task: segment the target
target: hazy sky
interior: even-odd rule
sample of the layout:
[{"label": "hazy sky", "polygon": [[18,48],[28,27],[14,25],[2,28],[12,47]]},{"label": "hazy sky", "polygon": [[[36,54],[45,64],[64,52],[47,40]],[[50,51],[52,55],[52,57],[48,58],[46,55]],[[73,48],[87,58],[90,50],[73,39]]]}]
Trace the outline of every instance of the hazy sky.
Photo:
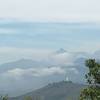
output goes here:
[{"label": "hazy sky", "polygon": [[69,52],[94,52],[98,50],[100,50],[100,26],[99,24],[87,23],[42,23],[24,22],[1,22],[0,25],[0,58],[1,62],[4,61],[6,61],[10,59],[16,59],[26,58],[39,59],[43,58],[52,52],[52,53],[61,48],[63,48],[67,50]]},{"label": "hazy sky", "polygon": [[7,23],[0,23],[0,46],[3,47],[7,47],[24,48],[35,48],[40,49],[38,48],[45,49],[55,49],[55,50],[60,48],[64,48],[69,50],[70,51],[93,51],[99,49],[99,45],[100,41],[99,36],[100,38],[100,26],[99,24],[85,23],[65,23],[36,23],[14,22],[11,22]]},{"label": "hazy sky", "polygon": [[22,19],[26,20],[41,21],[100,21],[100,0],[0,0],[0,17],[3,18],[9,18]]},{"label": "hazy sky", "polygon": [[[32,57],[37,54],[38,58],[43,57],[44,53],[46,53],[51,50],[56,50],[60,48],[64,48],[68,50],[69,51],[81,51],[92,52],[100,49],[100,38],[99,40],[100,34],[100,23],[99,25],[100,17],[100,0],[0,0],[0,19],[1,17],[0,24],[0,58],[2,61],[6,61],[6,59],[10,59],[22,57]],[[51,21],[58,22],[69,22],[71,21],[73,24],[69,23],[63,24],[51,24],[45,23],[47,24],[40,23],[42,24],[36,23],[32,23],[32,21],[41,22],[47,22],[45,21],[53,22]],[[77,23],[78,22],[82,21],[80,22],[86,22],[84,23]],[[29,24],[28,20],[29,21],[31,22]],[[74,23],[72,22],[77,22],[76,23]],[[37,56],[33,57],[36,58],[36,57]],[[19,22],[17,21],[20,20]]]}]

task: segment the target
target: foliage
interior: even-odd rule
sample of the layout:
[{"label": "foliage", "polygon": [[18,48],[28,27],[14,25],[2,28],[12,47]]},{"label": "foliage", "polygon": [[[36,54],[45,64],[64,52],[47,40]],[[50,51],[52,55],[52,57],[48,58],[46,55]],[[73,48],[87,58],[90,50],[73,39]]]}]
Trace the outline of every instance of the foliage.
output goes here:
[{"label": "foliage", "polygon": [[80,100],[100,100],[100,64],[95,61],[95,59],[90,59],[86,61],[86,66],[88,67],[89,71],[85,76],[88,84],[88,87],[81,92],[80,96]]}]

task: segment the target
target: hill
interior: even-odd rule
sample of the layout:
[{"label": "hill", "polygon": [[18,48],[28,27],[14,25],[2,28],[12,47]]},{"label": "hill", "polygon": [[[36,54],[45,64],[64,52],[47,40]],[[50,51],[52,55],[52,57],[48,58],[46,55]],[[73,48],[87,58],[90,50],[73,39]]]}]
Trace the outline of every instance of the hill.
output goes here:
[{"label": "hill", "polygon": [[86,86],[83,85],[70,82],[60,81],[62,82],[60,82],[49,84],[46,86],[42,88],[26,94],[24,95],[13,98],[10,98],[10,100],[25,100],[23,99],[27,96],[31,96],[33,100],[38,100],[40,98],[42,100],[78,100],[79,95],[81,90],[82,90],[82,88]]}]

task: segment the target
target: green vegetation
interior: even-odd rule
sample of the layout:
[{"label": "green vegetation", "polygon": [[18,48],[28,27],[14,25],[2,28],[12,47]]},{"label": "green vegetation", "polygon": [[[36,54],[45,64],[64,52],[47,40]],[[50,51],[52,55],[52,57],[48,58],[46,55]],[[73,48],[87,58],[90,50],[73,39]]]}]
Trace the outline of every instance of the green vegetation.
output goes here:
[{"label": "green vegetation", "polygon": [[96,59],[90,59],[86,61],[86,66],[88,67],[89,71],[86,75],[86,79],[88,84],[88,87],[84,89],[81,93],[80,98],[80,100],[100,100],[100,63],[98,63],[94,60]]}]

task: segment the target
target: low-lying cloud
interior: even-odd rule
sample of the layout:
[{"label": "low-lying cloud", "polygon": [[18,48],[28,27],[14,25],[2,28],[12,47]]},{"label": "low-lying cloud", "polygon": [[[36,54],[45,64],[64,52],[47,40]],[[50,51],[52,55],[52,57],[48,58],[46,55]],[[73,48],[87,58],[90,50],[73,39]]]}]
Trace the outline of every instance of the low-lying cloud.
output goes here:
[{"label": "low-lying cloud", "polygon": [[[13,66],[15,62],[10,63],[12,66],[5,70],[5,68],[0,74],[0,89],[3,90],[7,88],[9,89],[6,91],[10,91],[12,93],[18,89],[16,88],[19,88],[18,91],[31,88],[35,89],[40,87],[41,86],[45,85],[51,82],[64,80],[66,77],[70,80],[74,82],[83,82],[84,80],[85,71],[86,71],[85,67],[83,67],[82,62],[83,62],[89,57],[94,57],[94,54],[90,54],[83,52],[66,52],[58,54],[55,54],[53,53],[49,50],[40,50],[30,49],[6,48],[2,48],[4,49],[0,49],[0,52],[4,53],[6,56],[8,53],[9,57],[10,55],[13,56],[16,52],[16,55],[24,58],[30,56],[31,56],[31,58],[36,60],[38,64],[42,65],[43,66],[38,66],[37,64],[33,64],[31,67],[29,66],[24,67],[25,63],[23,63],[23,66],[17,67],[17,66],[15,67]],[[35,58],[41,58],[41,62],[43,63],[38,62]],[[13,86],[17,87],[15,88],[17,89],[13,89],[12,85]],[[27,61],[27,59],[25,60],[23,60],[23,62]],[[96,53],[99,54],[99,51]],[[27,56],[27,52],[29,52],[28,54]],[[30,64],[29,62],[28,66]],[[46,64],[46,65],[44,64],[45,62]],[[98,57],[100,56],[95,56]],[[17,62],[19,65],[18,61]],[[12,55],[11,54],[12,52]],[[2,71],[2,68],[1,69]],[[10,90],[11,89],[13,90]]]},{"label": "low-lying cloud", "polygon": [[52,75],[57,74],[65,74],[66,73],[65,70],[59,67],[53,67],[49,68],[33,68],[25,69],[17,68],[9,70],[8,71],[3,73],[2,76],[3,77],[7,77],[16,79],[20,78],[19,79],[25,76],[39,77],[43,77]]}]

